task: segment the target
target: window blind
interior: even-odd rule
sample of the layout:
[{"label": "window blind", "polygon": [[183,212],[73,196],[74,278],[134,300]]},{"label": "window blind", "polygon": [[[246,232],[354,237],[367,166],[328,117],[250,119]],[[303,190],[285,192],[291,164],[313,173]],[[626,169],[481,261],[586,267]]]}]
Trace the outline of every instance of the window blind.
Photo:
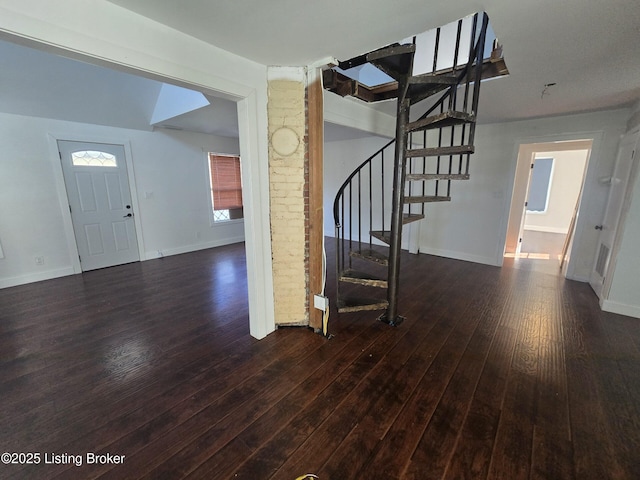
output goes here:
[{"label": "window blind", "polygon": [[213,201],[214,210],[238,209],[242,207],[242,192],[240,162],[239,157],[210,154],[210,166]]}]

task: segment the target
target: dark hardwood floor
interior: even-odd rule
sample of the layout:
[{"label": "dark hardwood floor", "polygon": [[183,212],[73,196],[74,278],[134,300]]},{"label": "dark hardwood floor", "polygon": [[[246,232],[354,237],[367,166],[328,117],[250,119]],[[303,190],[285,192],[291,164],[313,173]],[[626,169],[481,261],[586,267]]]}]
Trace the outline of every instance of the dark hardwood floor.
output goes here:
[{"label": "dark hardwood floor", "polygon": [[[0,451],[40,453],[39,465],[0,465],[0,478],[155,479],[293,479],[305,473],[314,473],[322,480],[375,479],[640,479],[640,320],[601,312],[590,286],[524,268],[498,268],[423,255],[403,257],[400,310],[408,319],[396,329],[376,321],[377,312],[337,315],[333,309],[329,322],[334,338],[329,341],[305,328],[283,328],[259,342],[249,337],[245,258],[242,244],[112,268],[0,291]],[[87,464],[87,453],[124,455],[123,464]],[[330,281],[327,290],[332,297],[336,286]]]}]

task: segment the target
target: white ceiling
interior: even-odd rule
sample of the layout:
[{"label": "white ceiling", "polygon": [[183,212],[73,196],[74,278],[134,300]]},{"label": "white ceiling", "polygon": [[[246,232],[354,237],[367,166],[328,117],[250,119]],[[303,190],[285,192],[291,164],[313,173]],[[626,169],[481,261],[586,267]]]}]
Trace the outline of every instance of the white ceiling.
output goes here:
[{"label": "white ceiling", "polygon": [[[489,14],[495,32],[502,43],[510,77],[485,83],[481,97],[480,121],[485,123],[627,106],[640,97],[640,1],[632,0],[486,0],[482,2],[465,0],[321,0],[312,2],[296,0],[192,0],[185,2],[170,0],[109,0],[116,4],[239,55],[266,65],[305,65],[330,56],[343,60],[455,20],[482,9]],[[541,96],[545,84],[554,82],[547,96]]]},{"label": "white ceiling", "polygon": [[[151,119],[159,97],[162,83],[156,81],[59,56],[0,40],[0,64],[5,68],[0,68],[0,112],[140,130],[152,131]],[[236,104],[231,101],[206,95],[209,105],[161,122],[158,126],[168,128],[231,137],[238,137],[238,124]],[[349,140],[371,136],[365,132],[351,128],[325,123],[325,137],[327,141]]]},{"label": "white ceiling", "polygon": [[[160,82],[63,57],[0,40],[0,111],[8,113],[141,130],[152,130],[151,120],[162,86]],[[166,126],[185,130],[231,137],[238,137],[238,125],[236,103],[228,100],[207,96],[210,105],[162,122],[159,126]]]},{"label": "white ceiling", "polygon": [[[299,0],[235,1],[191,0],[187,4],[170,0],[110,0],[115,3],[184,31],[232,52],[265,64],[301,65],[329,56],[345,59],[453,20],[484,7],[490,16],[494,30],[503,44],[510,76],[484,83],[481,96],[480,122],[486,123],[612,108],[629,105],[640,98],[640,3],[636,0],[545,0],[527,1],[487,0],[482,7],[476,2],[462,1],[398,0],[382,2],[374,0],[303,2]],[[0,41],[0,111],[138,129],[151,129],[150,118],[161,87],[161,83]],[[208,97],[212,105],[167,121],[171,127],[226,136],[237,136],[237,116],[234,102]],[[359,138],[364,133],[328,126],[327,139]],[[375,107],[393,115],[393,101]],[[556,82],[543,97],[544,84]]]}]

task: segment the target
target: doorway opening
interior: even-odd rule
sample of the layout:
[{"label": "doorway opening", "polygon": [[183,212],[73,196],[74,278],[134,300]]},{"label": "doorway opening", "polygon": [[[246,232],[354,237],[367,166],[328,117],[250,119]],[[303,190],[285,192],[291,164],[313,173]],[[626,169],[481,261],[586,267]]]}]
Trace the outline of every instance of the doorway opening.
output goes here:
[{"label": "doorway opening", "polygon": [[580,203],[586,170],[592,147],[592,140],[576,140],[557,142],[524,144],[520,145],[504,256],[512,262],[514,266],[543,271],[550,274],[566,276]]},{"label": "doorway opening", "polygon": [[[262,338],[275,329],[270,258],[269,224],[259,207],[265,204],[267,177],[257,168],[263,163],[261,125],[264,116],[260,108],[263,91],[234,81],[220,81],[218,76],[201,76],[196,84],[177,75],[168,77],[161,72],[147,71],[105,59],[98,62],[91,55],[54,48],[35,40],[27,42],[8,34],[9,42],[0,42],[3,58],[16,58],[3,90],[13,87],[5,96],[13,101],[6,113],[48,120],[33,122],[45,125],[49,157],[43,152],[33,158],[48,158],[53,175],[45,176],[45,168],[38,171],[49,196],[57,196],[65,243],[54,250],[61,258],[68,250],[70,266],[49,271],[60,272],[79,273],[87,268],[78,261],[77,241],[70,212],[57,141],[66,140],[125,145],[128,169],[135,163],[137,183],[129,174],[132,199],[132,217],[122,218],[116,238],[122,247],[127,222],[136,226],[136,238],[140,259],[147,260],[186,251],[217,246],[219,238],[240,240],[239,230],[247,231],[245,245],[248,281],[249,323],[251,336]],[[207,208],[208,172],[202,153],[215,148],[234,154],[245,152],[244,219],[233,224],[210,226]],[[159,85],[171,82],[204,95],[210,104],[187,114],[172,116],[170,111],[162,117],[154,109],[160,94],[165,95]],[[140,147],[140,139],[147,140],[153,136],[165,139],[163,145],[148,143]],[[99,246],[96,227],[88,239],[94,249]],[[34,224],[60,219],[56,212],[45,220],[35,219]],[[188,208],[181,208],[176,199],[193,201]],[[44,257],[36,251],[36,266],[44,263]],[[207,135],[214,127],[216,139],[209,141]],[[143,211],[136,209],[136,199],[145,204]],[[232,130],[225,130],[230,119],[234,119]],[[51,72],[55,72],[55,85],[51,84]],[[151,159],[141,166],[143,155]],[[150,118],[164,120],[150,124]],[[134,239],[128,243],[135,252]],[[206,127],[205,131],[198,130],[196,125]],[[183,225],[188,221],[188,236]],[[48,240],[41,243],[49,248]]]}]

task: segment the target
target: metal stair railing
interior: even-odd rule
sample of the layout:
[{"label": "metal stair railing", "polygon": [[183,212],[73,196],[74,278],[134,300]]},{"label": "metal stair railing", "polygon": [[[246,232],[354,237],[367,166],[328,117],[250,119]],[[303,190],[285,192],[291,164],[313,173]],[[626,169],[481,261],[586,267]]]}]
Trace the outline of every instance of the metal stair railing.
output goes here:
[{"label": "metal stair railing", "polygon": [[[372,248],[374,238],[370,231],[380,228],[383,233],[389,231],[389,221],[385,219],[390,205],[386,193],[389,189],[385,182],[388,178],[388,174],[393,172],[393,153],[388,150],[395,144],[394,138],[359,165],[347,178],[339,189],[334,200],[333,211],[335,227],[336,249],[336,270],[338,275],[347,268],[352,268],[352,257],[346,253],[347,247],[349,252],[354,251],[354,242],[358,251],[362,253],[362,247],[367,245]],[[368,202],[368,211],[363,219],[363,186],[366,190],[364,197]],[[363,235],[363,229],[368,225],[367,233]],[[357,202],[354,202],[354,193],[357,194]],[[340,282],[338,281],[338,296],[340,292]],[[377,213],[374,219],[374,209]]]}]

